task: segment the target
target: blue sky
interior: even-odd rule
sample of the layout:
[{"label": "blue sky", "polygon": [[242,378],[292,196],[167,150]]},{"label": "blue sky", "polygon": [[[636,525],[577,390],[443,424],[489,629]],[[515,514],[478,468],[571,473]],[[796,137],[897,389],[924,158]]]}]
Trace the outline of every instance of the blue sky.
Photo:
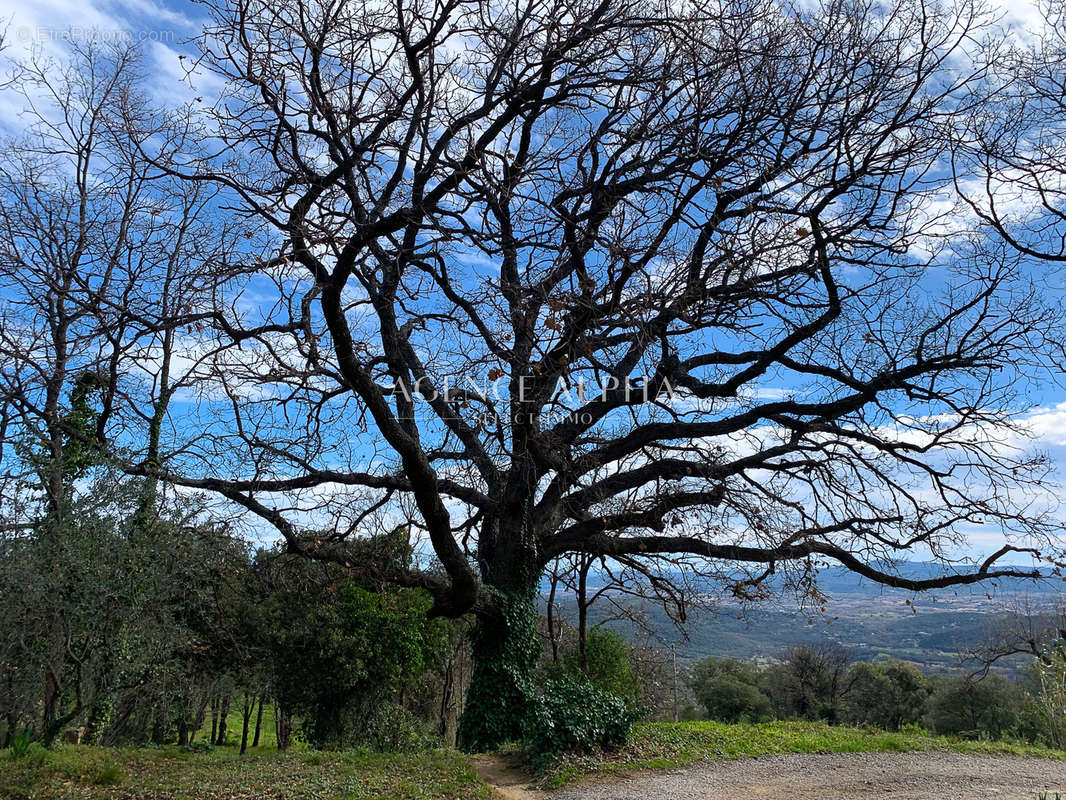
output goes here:
[{"label": "blue sky", "polygon": [[[176,104],[191,102],[197,96],[209,96],[216,87],[208,76],[187,75],[184,68],[192,59],[181,60],[180,55],[195,52],[187,41],[197,33],[204,18],[202,7],[188,2],[157,3],[152,0],[128,0],[116,2],[96,0],[0,0],[0,18],[8,21],[6,39],[10,55],[20,57],[32,52],[61,56],[71,40],[128,38],[140,43],[144,51],[144,69],[150,91],[161,103]],[[1066,474],[1066,389],[1051,376],[1032,398],[1037,407],[1025,417],[1025,424],[1032,436],[1031,446],[1045,449],[1052,457],[1062,474]],[[1031,29],[1041,22],[1032,3],[1016,3],[1007,1],[1003,5],[1005,23],[1017,31]],[[9,131],[17,130],[19,123],[19,101],[9,93],[0,94],[0,124]],[[977,551],[986,551],[1001,541],[999,533],[970,530],[970,545]],[[786,391],[789,387],[768,386],[767,391]]]}]

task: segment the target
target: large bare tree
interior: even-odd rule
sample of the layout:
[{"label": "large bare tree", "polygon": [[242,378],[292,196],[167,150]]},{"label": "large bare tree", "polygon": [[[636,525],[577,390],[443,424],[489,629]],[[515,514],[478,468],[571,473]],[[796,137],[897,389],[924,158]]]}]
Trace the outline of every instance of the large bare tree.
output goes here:
[{"label": "large bare tree", "polygon": [[[608,558],[686,557],[738,584],[831,560],[883,584],[921,591],[1032,572],[1011,565],[1015,553],[1054,556],[1055,520],[1041,490],[1049,464],[1017,444],[1029,386],[1061,363],[1061,316],[1035,278],[1031,258],[954,198],[962,164],[972,164],[986,108],[1010,87],[988,67],[1002,59],[974,7],[830,0],[816,8],[773,2],[618,0],[348,0],[209,0],[212,20],[189,67],[200,121],[166,137],[135,136],[137,148],[167,177],[211,189],[216,224],[246,232],[213,262],[212,292],[184,305],[163,304],[172,347],[196,356],[184,401],[158,412],[173,421],[153,452],[135,451],[129,469],[178,485],[218,493],[277,529],[291,550],[432,592],[438,615],[476,614],[473,683],[461,733],[467,747],[489,747],[519,732],[536,652],[534,596],[543,566],[568,552]],[[975,529],[1000,533],[1003,545],[961,569],[946,561]],[[892,561],[913,552],[945,562],[943,575],[919,578],[895,571]],[[409,530],[424,554],[410,563],[386,557],[390,543]]]}]

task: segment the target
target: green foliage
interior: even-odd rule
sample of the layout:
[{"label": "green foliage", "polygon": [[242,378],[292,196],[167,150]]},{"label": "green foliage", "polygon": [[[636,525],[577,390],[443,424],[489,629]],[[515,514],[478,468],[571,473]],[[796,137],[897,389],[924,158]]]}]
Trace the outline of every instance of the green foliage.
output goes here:
[{"label": "green foliage", "polygon": [[709,718],[727,722],[757,722],[769,720],[773,715],[773,708],[769,697],[763,689],[763,676],[755,666],[749,663],[731,659],[708,658],[696,664],[693,670],[692,686],[697,699],[704,707]]},{"label": "green foliage", "polygon": [[849,671],[845,710],[845,720],[851,724],[870,725],[889,730],[897,730],[908,724],[915,725],[923,718],[930,689],[928,681],[923,673],[913,665],[895,661],[883,663],[873,663],[861,662],[854,664]]},{"label": "green foliage", "polygon": [[120,766],[112,762],[108,762],[101,766],[92,776],[91,783],[97,786],[112,786],[121,783],[124,777],[124,774]]},{"label": "green foliage", "polygon": [[558,754],[571,751],[586,752],[595,748],[619,747],[627,741],[638,713],[621,699],[606,692],[589,682],[576,680],[569,676],[560,676],[546,680],[528,719],[526,740],[534,767],[539,770],[545,770]]},{"label": "green foliage", "polygon": [[434,738],[426,723],[418,718],[410,711],[398,703],[387,702],[379,704],[368,716],[364,726],[358,736],[358,742],[378,752],[411,753],[427,749],[433,745]]},{"label": "green foliage", "polygon": [[32,739],[31,731],[25,730],[13,736],[10,746],[10,753],[13,758],[21,758],[27,756]]},{"label": "green foliage", "polygon": [[527,717],[535,701],[533,674],[540,652],[540,643],[537,636],[533,589],[497,593],[498,616],[480,616],[471,635],[474,664],[470,688],[459,730],[460,746],[465,750],[475,752],[495,749],[506,743],[522,740],[527,728]]},{"label": "green foliage", "polygon": [[65,472],[70,479],[77,479],[85,476],[92,467],[100,463],[102,452],[97,439],[97,427],[101,412],[95,406],[99,394],[106,388],[108,381],[107,376],[91,372],[83,372],[75,380],[70,397],[70,408],[63,421],[66,440],[63,449],[65,460]]},{"label": "green foliage", "polygon": [[1015,731],[1024,702],[1021,690],[1002,676],[989,675],[979,679],[967,676],[938,676],[932,680],[933,692],[929,702],[927,720],[935,733],[970,738],[998,739]]},{"label": "green foliage", "polygon": [[642,698],[642,691],[633,669],[633,648],[627,641],[614,632],[604,628],[594,628],[587,634],[585,664],[581,667],[579,654],[575,652],[567,655],[566,664],[569,672],[576,676],[583,676],[593,685],[605,692],[622,699],[631,707],[637,706]]},{"label": "green foliage", "polygon": [[837,646],[825,646],[813,647],[794,647],[786,653],[782,662],[768,669],[765,674],[767,692],[771,698],[778,716],[782,718],[822,719],[831,722],[838,721],[841,715],[841,706],[846,687],[848,657],[845,651]]},{"label": "green foliage", "polygon": [[350,582],[341,587],[328,585],[311,588],[299,580],[271,594],[264,603],[261,629],[270,632],[266,648],[278,701],[285,709],[302,716],[306,738],[316,747],[337,746],[347,743],[375,745],[382,741],[381,726],[372,723],[395,692],[416,682],[426,669],[440,658],[445,641],[445,621],[427,619],[430,598],[419,590],[370,591]]},{"label": "green foliage", "polygon": [[1025,683],[1028,689],[1026,703],[1019,722],[1020,734],[1027,739],[1039,741],[1055,747],[1063,747],[1066,743],[1066,655],[1059,646],[1047,646],[1039,659],[1035,657],[1025,670]]}]

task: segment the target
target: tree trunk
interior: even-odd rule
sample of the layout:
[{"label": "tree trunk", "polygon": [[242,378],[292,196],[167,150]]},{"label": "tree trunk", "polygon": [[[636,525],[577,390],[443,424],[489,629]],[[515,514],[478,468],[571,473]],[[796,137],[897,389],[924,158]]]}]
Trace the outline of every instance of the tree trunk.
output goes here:
[{"label": "tree trunk", "polygon": [[471,634],[473,665],[470,687],[459,728],[459,743],[464,750],[477,752],[498,749],[501,745],[522,738],[535,696],[532,675],[540,652],[540,643],[536,628],[535,581],[527,579],[493,583],[497,600],[493,610],[480,615]]},{"label": "tree trunk", "polygon": [[559,659],[559,638],[556,630],[554,612],[555,600],[559,578],[557,568],[553,568],[551,575],[550,588],[546,611],[546,621],[553,663],[558,663]]},{"label": "tree trunk", "polygon": [[286,750],[290,744],[291,724],[291,718],[289,714],[279,707],[275,707],[276,729],[276,738],[278,750]]},{"label": "tree trunk", "polygon": [[258,705],[258,709],[252,744],[252,747],[255,748],[259,746],[263,715],[263,707],[266,699],[266,695],[260,695]]},{"label": "tree trunk", "polygon": [[216,746],[224,746],[226,742],[227,732],[227,719],[230,707],[231,698],[229,694],[225,694],[221,699],[219,714],[218,730],[217,739],[215,742]]},{"label": "tree trunk", "polygon": [[447,663],[444,672],[441,690],[441,700],[439,710],[439,717],[438,732],[445,747],[450,747],[455,745],[449,741],[449,717],[454,707],[453,691],[454,671],[454,655]]},{"label": "tree trunk", "polygon": [[[196,714],[190,727],[190,738],[194,739],[196,735],[203,727],[205,720],[209,702],[209,695],[205,692],[201,697],[198,705]],[[211,740],[213,743],[213,736]]]},{"label": "tree trunk", "polygon": [[[60,690],[52,669],[46,666],[41,728],[44,733],[41,739],[47,739],[49,732],[55,730],[58,711]],[[45,747],[50,743],[45,740]]]},{"label": "tree trunk", "polygon": [[592,564],[592,559],[583,556],[580,561],[578,574],[577,597],[578,625],[578,643],[579,663],[582,670],[587,670],[587,625],[588,609],[590,604],[587,598],[587,577]]},{"label": "tree trunk", "polygon": [[210,743],[212,746],[216,743],[218,723],[219,698],[216,696],[210,700],[211,708],[211,732]]},{"label": "tree trunk", "polygon": [[255,696],[248,692],[244,692],[244,701],[242,709],[242,730],[240,750],[241,755],[245,754],[247,750],[251,713],[255,705]]}]

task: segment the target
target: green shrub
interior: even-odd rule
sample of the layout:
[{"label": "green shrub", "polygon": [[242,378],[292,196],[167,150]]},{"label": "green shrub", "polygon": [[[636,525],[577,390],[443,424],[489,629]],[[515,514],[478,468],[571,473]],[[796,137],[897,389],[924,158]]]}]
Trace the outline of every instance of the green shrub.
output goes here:
[{"label": "green shrub", "polygon": [[92,784],[98,786],[111,786],[120,784],[124,776],[121,768],[113,762],[109,762],[102,765],[93,775],[91,779]]},{"label": "green shrub", "polygon": [[10,747],[11,756],[14,758],[22,758],[28,753],[31,741],[31,735],[29,731],[25,731],[15,735],[12,739]]},{"label": "green shrub", "polygon": [[49,751],[44,745],[39,742],[31,742],[26,749],[22,757],[31,764],[35,766],[40,766],[48,759]]},{"label": "green shrub", "polygon": [[379,752],[399,752],[408,753],[428,749],[436,744],[435,738],[427,728],[426,723],[418,719],[409,710],[395,703],[385,702],[378,705],[368,717],[360,735],[356,739],[357,744],[364,745]]},{"label": "green shrub", "polygon": [[617,747],[626,743],[640,712],[629,707],[622,699],[601,690],[587,681],[580,681],[568,676],[559,676],[546,680],[527,721],[526,741],[533,765],[538,770],[545,770],[558,754],[570,751],[586,752],[595,748]]},{"label": "green shrub", "polygon": [[579,656],[576,652],[568,656],[566,662],[569,672],[579,680],[583,677],[599,689],[624,700],[632,707],[641,702],[642,692],[633,670],[633,648],[625,639],[612,631],[601,628],[593,628],[588,634],[586,642],[585,665],[581,666]]}]

